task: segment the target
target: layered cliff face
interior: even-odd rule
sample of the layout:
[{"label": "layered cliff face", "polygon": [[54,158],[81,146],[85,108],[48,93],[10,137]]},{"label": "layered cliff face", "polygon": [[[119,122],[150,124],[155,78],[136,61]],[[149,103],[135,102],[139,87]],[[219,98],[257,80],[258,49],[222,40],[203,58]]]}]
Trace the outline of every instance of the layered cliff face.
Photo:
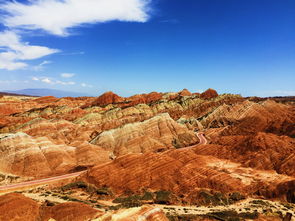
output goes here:
[{"label": "layered cliff face", "polygon": [[[177,196],[182,200],[192,202],[195,195],[195,200],[200,189],[208,189],[225,193],[239,192],[249,196],[254,196],[260,194],[266,197],[285,197],[286,189],[282,190],[281,186],[288,186],[290,182],[294,183],[287,188],[291,189],[294,187],[295,181],[294,177],[277,174],[273,171],[256,170],[244,167],[239,164],[209,156],[200,155],[196,154],[196,148],[190,147],[177,150],[172,150],[161,153],[131,154],[120,157],[110,163],[94,167],[87,172],[83,178],[88,182],[94,184],[98,187],[106,186],[111,188],[117,194],[121,194],[127,192],[137,193],[145,190],[156,191],[158,190],[169,191]],[[106,177],[105,174],[112,174]]]},{"label": "layered cliff face", "polygon": [[173,148],[178,144],[177,148],[191,145],[198,142],[198,138],[196,136],[194,132],[190,131],[184,126],[174,121],[169,115],[170,114],[164,113],[166,114],[161,114],[143,122],[140,122],[131,124],[127,124],[120,128],[115,129],[103,132],[91,141],[92,144],[96,144],[113,153],[117,156],[124,155],[130,153],[144,153],[149,152],[162,151]]},{"label": "layered cliff face", "polygon": [[201,121],[205,128],[218,128],[225,127],[219,135],[244,135],[253,134],[259,132],[268,132],[277,134],[281,135],[285,135],[294,136],[295,130],[294,121],[295,123],[294,106],[291,106],[277,103],[271,100],[268,100],[261,103],[257,103],[249,101],[245,101],[241,103],[234,105],[228,105],[224,104],[220,106],[213,111],[207,116],[204,117]]},{"label": "layered cliff face", "polygon": [[108,162],[109,158],[109,153],[97,146],[86,143],[76,143],[77,146],[57,145],[48,140],[47,138],[43,137],[34,138],[24,133],[17,133],[15,134],[0,134],[0,146],[1,172],[19,175],[22,176],[28,176],[39,177],[58,174],[66,173],[74,169],[79,166],[91,166],[98,163]]},{"label": "layered cliff face", "polygon": [[243,166],[259,169],[268,170],[274,170],[282,174],[286,174],[291,176],[295,176],[294,169],[294,162],[295,140],[287,136],[278,136],[274,134],[260,132],[254,135],[240,136],[221,136],[216,138],[211,142],[215,144],[196,147],[197,153],[207,155],[211,155],[215,156],[219,158],[228,159],[233,160],[231,161],[242,163]]}]

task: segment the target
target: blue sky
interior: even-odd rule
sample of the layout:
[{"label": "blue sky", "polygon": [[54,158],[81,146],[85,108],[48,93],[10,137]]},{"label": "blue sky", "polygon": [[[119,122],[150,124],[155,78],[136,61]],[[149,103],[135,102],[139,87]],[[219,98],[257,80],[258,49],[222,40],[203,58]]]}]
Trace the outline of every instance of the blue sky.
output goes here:
[{"label": "blue sky", "polygon": [[193,92],[213,88],[222,93],[236,93],[249,96],[295,95],[295,0],[125,0],[32,0],[0,1],[0,80],[0,90],[11,90],[29,88],[52,88],[98,95],[103,92],[111,90],[123,96],[154,91],[176,91],[186,88]]}]

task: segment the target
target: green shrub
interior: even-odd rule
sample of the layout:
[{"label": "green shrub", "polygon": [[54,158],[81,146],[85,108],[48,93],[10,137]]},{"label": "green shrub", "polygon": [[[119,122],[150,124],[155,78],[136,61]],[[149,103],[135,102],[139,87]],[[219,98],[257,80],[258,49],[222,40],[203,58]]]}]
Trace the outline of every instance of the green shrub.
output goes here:
[{"label": "green shrub", "polygon": [[221,193],[220,192],[216,192],[212,194],[207,191],[203,190],[199,192],[199,195],[202,199],[204,204],[207,205],[211,205],[215,206],[220,205],[227,205],[229,204],[229,200]]},{"label": "green shrub", "polygon": [[271,204],[269,202],[261,200],[252,200],[250,203],[257,205],[266,206],[271,206]]},{"label": "green shrub", "polygon": [[155,199],[154,198],[154,196],[152,192],[147,192],[147,190],[141,198],[141,200],[145,200],[146,201]]},{"label": "green shrub", "polygon": [[158,204],[167,204],[169,205],[171,200],[171,196],[172,196],[171,192],[167,191],[160,191],[156,192],[156,198],[154,202]]},{"label": "green shrub", "polygon": [[257,219],[259,214],[256,211],[251,213],[252,212],[248,212],[238,213],[236,211],[232,210],[229,210],[225,211],[215,212],[207,214],[210,217],[214,218],[218,220],[233,221],[238,221],[248,219],[254,220],[252,219]]},{"label": "green shrub", "polygon": [[114,203],[125,203],[138,201],[142,198],[138,195],[130,195],[132,196],[124,197],[119,197],[114,199],[113,202]]},{"label": "green shrub", "polygon": [[110,195],[111,197],[112,193],[107,187],[103,187],[95,190],[98,195]]},{"label": "green shrub", "polygon": [[229,197],[229,203],[231,204],[237,202],[241,200],[244,200],[245,198],[245,196],[238,192],[234,192],[230,194]]}]

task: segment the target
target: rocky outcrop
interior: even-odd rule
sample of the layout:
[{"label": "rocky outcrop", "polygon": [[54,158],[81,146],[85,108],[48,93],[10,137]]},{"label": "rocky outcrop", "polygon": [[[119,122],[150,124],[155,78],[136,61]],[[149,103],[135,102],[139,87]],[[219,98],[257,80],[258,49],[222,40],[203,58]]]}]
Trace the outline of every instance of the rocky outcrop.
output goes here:
[{"label": "rocky outcrop", "polygon": [[158,115],[150,119],[143,122],[124,125],[123,127],[115,129],[109,131],[105,131],[92,140],[90,143],[98,145],[102,147],[106,150],[113,152],[117,156],[119,156],[130,153],[143,153],[150,152],[161,151],[177,147],[178,148],[191,145],[198,142],[196,135],[191,131],[190,131],[184,126],[176,122],[166,113],[164,114]]},{"label": "rocky outcrop", "polygon": [[121,97],[116,94],[112,93],[114,92],[108,91],[110,92],[107,92],[103,94],[97,98],[92,102],[91,106],[105,106],[109,104],[113,104],[123,102],[124,100],[125,99]]},{"label": "rocky outcrop", "polygon": [[180,94],[178,95],[183,96],[192,96],[192,93],[186,89],[184,89],[178,93]]},{"label": "rocky outcrop", "polygon": [[218,94],[216,90],[209,88],[211,89],[209,89],[204,92],[200,94],[200,98],[205,99],[210,99],[218,97]]},{"label": "rocky outcrop", "polygon": [[126,98],[127,104],[126,106],[133,106],[139,104],[147,104],[161,100],[163,97],[164,96],[160,93],[156,92],[152,92],[148,94],[141,94],[132,96],[128,98]]}]

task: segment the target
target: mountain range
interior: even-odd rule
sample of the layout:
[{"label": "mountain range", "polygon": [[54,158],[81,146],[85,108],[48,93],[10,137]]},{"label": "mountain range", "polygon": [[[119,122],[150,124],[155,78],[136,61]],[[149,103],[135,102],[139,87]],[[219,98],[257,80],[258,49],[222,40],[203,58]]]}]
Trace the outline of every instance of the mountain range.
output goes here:
[{"label": "mountain range", "polygon": [[61,98],[62,97],[74,97],[89,96],[88,94],[75,92],[59,90],[54,89],[42,88],[36,88],[34,89],[26,89],[11,91],[3,91],[7,93],[8,93],[24,95],[35,96],[40,96],[38,97],[45,96],[53,96]]},{"label": "mountain range", "polygon": [[244,97],[233,94],[219,94],[213,88],[201,93],[194,93],[185,89],[179,92],[138,94],[128,97],[123,97],[110,91],[96,97],[66,97],[60,98],[52,96],[39,97],[0,96],[0,196],[0,216],[0,220],[17,220],[18,214],[22,214],[28,220],[93,220],[143,220],[158,221],[177,220],[200,220],[204,221],[225,220],[291,220],[295,215],[295,97],[278,97],[272,98]]}]

